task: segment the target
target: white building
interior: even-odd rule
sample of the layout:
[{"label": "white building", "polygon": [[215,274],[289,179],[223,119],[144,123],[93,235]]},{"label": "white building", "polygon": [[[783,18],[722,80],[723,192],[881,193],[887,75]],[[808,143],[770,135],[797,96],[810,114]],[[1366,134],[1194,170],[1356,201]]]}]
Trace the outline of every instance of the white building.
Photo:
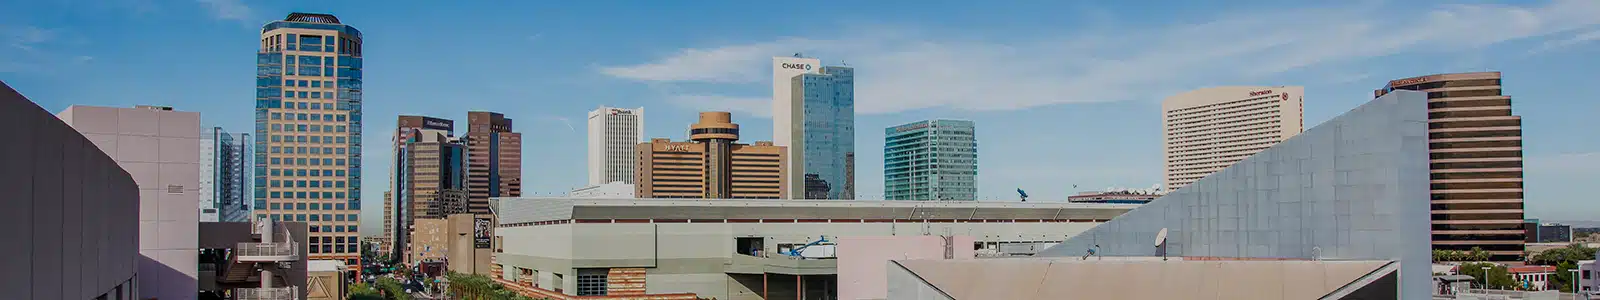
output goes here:
[{"label": "white building", "polygon": [[773,108],[772,112],[773,126],[773,142],[775,146],[782,146],[788,159],[785,171],[789,186],[784,189],[790,195],[783,195],[783,199],[801,198],[805,189],[804,180],[795,180],[804,178],[804,145],[797,145],[793,142],[804,135],[804,116],[805,110],[801,101],[793,101],[795,93],[791,83],[794,77],[803,74],[820,74],[821,64],[820,59],[800,57],[797,53],[796,57],[774,57],[772,61],[773,79]]},{"label": "white building", "polygon": [[136,182],[139,192],[139,240],[138,285],[139,299],[195,299],[198,290],[199,233],[200,149],[200,114],[195,112],[179,112],[167,107],[140,106],[133,108],[120,108],[73,105],[58,114],[59,118],[82,134],[118,163]]},{"label": "white building", "polygon": [[1578,292],[1585,294],[1595,294],[1596,292],[1600,292],[1600,281],[1596,281],[1597,276],[1600,276],[1595,267],[1595,260],[1583,260],[1578,263],[1579,277],[1579,288]]},{"label": "white building", "polygon": [[629,184],[633,184],[636,158],[635,147],[643,141],[644,121],[644,108],[625,109],[602,106],[588,113],[588,185],[596,186],[618,181]]},{"label": "white building", "polygon": [[1175,190],[1274,145],[1303,131],[1303,87],[1293,86],[1266,87],[1262,86],[1230,86],[1200,89],[1171,96],[1163,101],[1164,183],[1168,192]]},{"label": "white building", "polygon": [[605,184],[589,186],[572,190],[568,196],[572,198],[635,198],[635,185],[618,181],[605,183]]},{"label": "white building", "polygon": [[198,194],[199,198],[199,221],[204,222],[218,222],[220,218],[218,209],[215,204],[216,200],[217,162],[215,134],[218,128],[205,128],[198,137],[201,139],[199,152],[200,162]]}]

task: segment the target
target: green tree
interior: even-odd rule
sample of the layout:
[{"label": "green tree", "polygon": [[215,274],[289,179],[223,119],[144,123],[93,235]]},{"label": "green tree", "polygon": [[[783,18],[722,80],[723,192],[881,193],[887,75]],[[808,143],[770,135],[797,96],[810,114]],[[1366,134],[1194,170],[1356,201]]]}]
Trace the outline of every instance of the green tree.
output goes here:
[{"label": "green tree", "polygon": [[1570,292],[1572,284],[1572,274],[1570,270],[1575,269],[1578,262],[1584,260],[1591,260],[1595,259],[1595,248],[1586,247],[1582,244],[1574,243],[1566,247],[1547,250],[1534,255],[1529,260],[1530,264],[1538,265],[1557,266],[1557,271],[1551,283],[1563,291]]},{"label": "green tree", "polygon": [[377,279],[376,284],[377,289],[386,299],[401,300],[411,300],[412,298],[409,293],[406,293],[405,289],[398,280],[385,277]]},{"label": "green tree", "polygon": [[365,283],[355,283],[350,286],[346,297],[350,300],[384,300],[380,293],[372,286]]},{"label": "green tree", "polygon": [[[1522,286],[1512,278],[1504,266],[1492,263],[1482,262],[1473,262],[1460,265],[1458,270],[1460,274],[1471,276],[1476,279],[1472,282],[1476,286],[1481,286],[1484,282],[1484,278],[1488,278],[1488,288],[1493,289],[1515,289]],[[1484,267],[1490,267],[1488,274],[1484,274]]]}]

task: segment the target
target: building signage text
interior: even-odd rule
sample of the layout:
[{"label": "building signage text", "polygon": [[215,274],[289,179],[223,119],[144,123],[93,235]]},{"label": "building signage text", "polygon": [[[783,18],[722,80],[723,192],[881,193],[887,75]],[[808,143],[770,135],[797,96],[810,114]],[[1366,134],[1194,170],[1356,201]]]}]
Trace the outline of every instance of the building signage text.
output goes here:
[{"label": "building signage text", "polygon": [[440,120],[428,119],[424,119],[424,127],[428,128],[451,129],[451,124]]},{"label": "building signage text", "polygon": [[664,147],[665,151],[674,152],[690,152],[690,148],[689,145],[679,144],[669,144]]},{"label": "building signage text", "polygon": [[782,63],[781,64],[781,68],[786,69],[806,70],[808,71],[812,69],[812,65],[808,64]]},{"label": "building signage text", "polygon": [[1253,96],[1252,97],[1256,96],[1267,95],[1272,93],[1272,90],[1265,90],[1261,91],[1254,91],[1249,93],[1249,96]]},{"label": "building signage text", "polygon": [[479,249],[485,249],[490,248],[492,243],[491,220],[487,218],[475,218],[474,221],[473,235],[474,239],[474,248]]},{"label": "building signage text", "polygon": [[1393,87],[1411,85],[1434,80],[1438,77],[1435,75],[1429,75],[1431,76],[1426,76],[1410,78],[1395,80],[1390,82],[1388,86]]},{"label": "building signage text", "polygon": [[898,133],[913,130],[925,128],[929,126],[927,122],[913,124],[897,127],[895,128],[895,132]]}]

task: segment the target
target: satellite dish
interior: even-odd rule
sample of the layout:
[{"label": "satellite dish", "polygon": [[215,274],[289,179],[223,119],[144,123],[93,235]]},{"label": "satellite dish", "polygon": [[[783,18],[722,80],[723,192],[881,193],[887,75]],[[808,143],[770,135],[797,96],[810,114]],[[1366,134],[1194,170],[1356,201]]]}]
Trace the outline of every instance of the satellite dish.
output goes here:
[{"label": "satellite dish", "polygon": [[1155,242],[1155,246],[1159,247],[1163,245],[1166,241],[1167,237],[1167,228],[1162,228],[1157,234]]}]

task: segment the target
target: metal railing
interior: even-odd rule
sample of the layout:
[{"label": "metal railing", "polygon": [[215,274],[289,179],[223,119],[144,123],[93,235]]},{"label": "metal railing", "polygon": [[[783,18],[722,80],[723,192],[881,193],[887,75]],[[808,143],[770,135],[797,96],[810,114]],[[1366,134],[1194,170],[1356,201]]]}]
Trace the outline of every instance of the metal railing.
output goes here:
[{"label": "metal railing", "polygon": [[241,257],[248,256],[281,256],[296,257],[298,248],[297,244],[293,242],[284,242],[282,243],[238,243],[236,250],[237,256]]},{"label": "metal railing", "polygon": [[240,288],[234,289],[235,300],[273,300],[288,299],[290,300],[299,299],[298,288],[290,285],[289,287],[263,288]]}]

